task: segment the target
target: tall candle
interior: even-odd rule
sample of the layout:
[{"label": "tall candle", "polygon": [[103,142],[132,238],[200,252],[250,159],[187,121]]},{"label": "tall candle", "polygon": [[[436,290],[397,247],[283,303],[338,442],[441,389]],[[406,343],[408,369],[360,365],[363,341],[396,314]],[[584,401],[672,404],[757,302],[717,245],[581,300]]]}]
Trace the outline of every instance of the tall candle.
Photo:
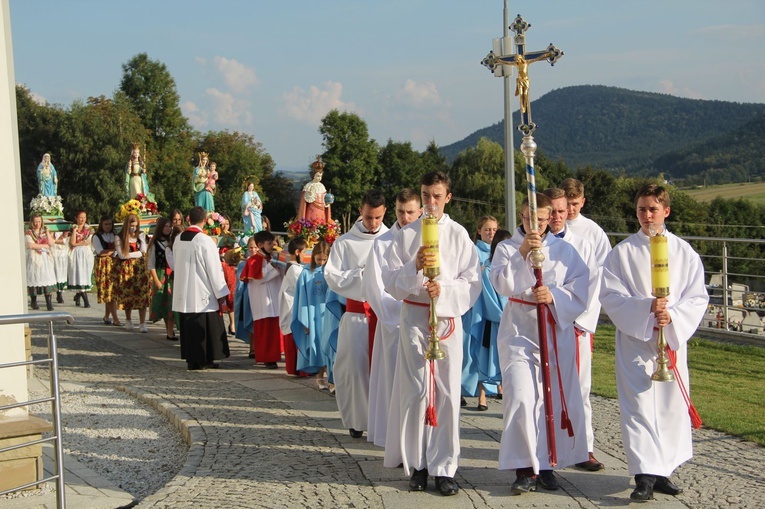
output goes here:
[{"label": "tall candle", "polygon": [[651,275],[651,283],[654,296],[661,297],[669,294],[670,278],[668,260],[668,250],[667,237],[663,235],[655,235],[650,237]]},{"label": "tall candle", "polygon": [[434,278],[440,274],[439,240],[438,225],[438,220],[430,211],[426,209],[423,215],[422,224],[422,246],[426,247],[426,253],[435,255],[435,261],[424,266],[424,273],[427,278]]}]

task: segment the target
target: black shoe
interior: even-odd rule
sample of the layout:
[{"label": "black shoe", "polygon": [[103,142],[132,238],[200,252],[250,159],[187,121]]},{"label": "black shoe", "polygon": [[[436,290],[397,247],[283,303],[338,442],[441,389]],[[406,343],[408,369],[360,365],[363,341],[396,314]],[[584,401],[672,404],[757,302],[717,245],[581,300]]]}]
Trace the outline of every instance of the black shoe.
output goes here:
[{"label": "black shoe", "polygon": [[466,407],[468,403],[464,397],[461,397],[460,406],[462,407]]},{"label": "black shoe", "polygon": [[427,468],[421,470],[413,469],[410,479],[409,483],[410,491],[424,491],[427,489],[428,473]]},{"label": "black shoe", "polygon": [[75,305],[79,307],[80,305],[81,292],[77,292],[74,297],[74,299]]},{"label": "black shoe", "polygon": [[57,297],[56,302],[60,304],[64,303],[64,300],[63,295],[61,291],[57,291]]},{"label": "black shoe", "polygon": [[88,295],[87,294],[83,292],[82,295],[83,303],[83,307],[85,308],[89,308],[91,307],[89,303]]},{"label": "black shoe", "polygon": [[455,495],[459,492],[459,487],[452,477],[436,477],[436,485],[438,489],[443,496],[450,496]]},{"label": "black shoe", "polygon": [[636,488],[630,495],[630,500],[642,502],[652,500],[654,499],[653,492],[653,487],[655,483],[655,478],[652,476],[641,474],[635,475]]},{"label": "black shoe", "polygon": [[352,428],[349,429],[350,436],[351,436],[354,438],[361,438],[363,435],[363,431],[356,430]]},{"label": "black shoe", "polygon": [[255,355],[254,352],[249,352],[248,354],[248,358],[251,359],[255,359]]},{"label": "black shoe", "polygon": [[218,369],[220,368],[220,364],[216,363],[212,362],[214,363],[210,363],[206,364],[204,368],[207,369]]},{"label": "black shoe", "polygon": [[187,363],[187,370],[201,370],[205,369],[200,365],[196,363]]},{"label": "black shoe", "polygon": [[47,294],[45,295],[46,307],[48,311],[53,311],[54,309],[53,305],[52,304],[52,296],[51,294]]},{"label": "black shoe", "polygon": [[484,404],[478,404],[476,408],[477,411],[486,411],[488,410],[488,406]]},{"label": "black shoe", "polygon": [[511,493],[514,495],[518,495],[532,491],[536,491],[536,479],[532,477],[523,476],[519,476],[511,486]]},{"label": "black shoe", "polygon": [[537,485],[547,490],[552,491],[558,490],[560,486],[552,470],[540,470],[539,474],[536,481]]},{"label": "black shoe", "polygon": [[178,337],[174,336],[167,336],[166,339],[170,341],[178,341]]},{"label": "black shoe", "polygon": [[667,477],[661,476],[657,476],[656,482],[654,483],[653,488],[654,491],[669,495],[675,496],[683,492],[683,489],[679,487],[670,481]]},{"label": "black shoe", "polygon": [[30,308],[34,310],[39,310],[39,306],[37,302],[37,297],[36,295],[32,295],[30,298]]},{"label": "black shoe", "polygon": [[277,369],[278,367],[278,366],[277,362],[269,362],[264,364],[267,369]]}]

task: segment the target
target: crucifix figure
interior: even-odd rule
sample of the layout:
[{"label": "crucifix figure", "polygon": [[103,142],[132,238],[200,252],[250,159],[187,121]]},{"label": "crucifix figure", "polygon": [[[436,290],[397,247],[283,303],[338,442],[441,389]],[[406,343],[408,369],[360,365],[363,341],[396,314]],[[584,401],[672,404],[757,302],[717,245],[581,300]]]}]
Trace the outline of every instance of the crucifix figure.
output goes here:
[{"label": "crucifix figure", "polygon": [[564,52],[551,44],[543,51],[525,52],[525,32],[531,26],[519,14],[509,27],[515,34],[514,41],[517,53],[497,56],[492,50],[481,63],[492,71],[499,65],[516,66],[518,71],[515,95],[519,97],[520,104],[521,122],[518,129],[525,134],[529,134],[535,130],[536,126],[531,120],[529,89],[530,85],[528,73],[528,65],[535,62],[545,60],[554,65]]}]

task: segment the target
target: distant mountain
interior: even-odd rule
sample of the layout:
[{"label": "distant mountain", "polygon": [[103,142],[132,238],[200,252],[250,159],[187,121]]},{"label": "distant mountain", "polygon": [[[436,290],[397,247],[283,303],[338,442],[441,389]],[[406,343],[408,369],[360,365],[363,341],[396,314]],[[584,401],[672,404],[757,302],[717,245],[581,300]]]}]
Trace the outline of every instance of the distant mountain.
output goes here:
[{"label": "distant mountain", "polygon": [[[736,139],[752,144],[754,138],[759,139],[752,156],[761,160],[765,150],[765,140],[760,129],[757,136],[747,131],[730,138],[739,128],[748,129],[759,126],[758,122],[765,113],[765,104],[700,100],[680,98],[664,94],[633,91],[621,88],[591,85],[583,85],[554,90],[532,102],[532,116],[537,126],[534,138],[540,149],[550,159],[562,158],[570,167],[589,165],[636,174],[664,172],[680,175],[679,167],[690,167],[687,161],[710,140],[726,140],[734,145],[715,144],[716,150],[730,152],[736,149]],[[474,146],[482,136],[502,144],[504,139],[504,121],[495,124],[477,131],[464,139],[441,148],[440,152],[451,163],[463,149]],[[516,131],[513,138],[517,149],[521,141],[521,134]],[[513,116],[514,125],[518,126],[519,118],[517,110]],[[678,171],[673,167],[662,167],[669,164],[678,164]]]}]

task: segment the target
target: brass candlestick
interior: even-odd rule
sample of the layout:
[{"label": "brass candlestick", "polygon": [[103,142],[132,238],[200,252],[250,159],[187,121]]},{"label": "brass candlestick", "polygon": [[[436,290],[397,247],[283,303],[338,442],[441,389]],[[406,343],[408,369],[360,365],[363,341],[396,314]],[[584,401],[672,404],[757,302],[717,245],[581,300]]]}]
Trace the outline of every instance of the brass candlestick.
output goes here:
[{"label": "brass candlestick", "polygon": [[[652,271],[652,295],[657,298],[667,297],[669,293],[670,278],[669,280],[668,254],[667,237],[651,230],[650,244],[650,248]],[[660,327],[657,342],[658,353],[657,360],[657,367],[651,378],[652,381],[669,382],[676,380],[669,368],[669,360],[666,352],[667,346],[667,342],[665,336],[664,327]]]}]

